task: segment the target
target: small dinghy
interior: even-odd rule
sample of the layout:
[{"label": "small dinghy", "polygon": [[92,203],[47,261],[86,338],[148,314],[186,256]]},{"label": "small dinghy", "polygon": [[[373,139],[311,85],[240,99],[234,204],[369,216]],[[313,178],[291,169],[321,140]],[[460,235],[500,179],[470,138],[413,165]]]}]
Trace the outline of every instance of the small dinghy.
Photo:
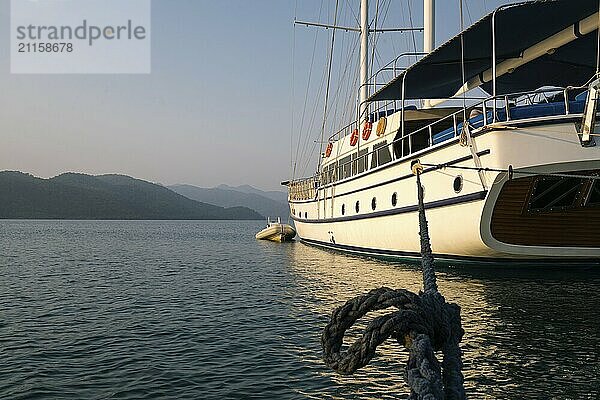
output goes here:
[{"label": "small dinghy", "polygon": [[261,240],[268,240],[278,242],[283,242],[292,240],[296,236],[296,232],[294,228],[288,224],[282,224],[280,218],[277,219],[277,222],[272,222],[269,217],[267,221],[267,227],[262,230],[255,235],[256,239]]}]

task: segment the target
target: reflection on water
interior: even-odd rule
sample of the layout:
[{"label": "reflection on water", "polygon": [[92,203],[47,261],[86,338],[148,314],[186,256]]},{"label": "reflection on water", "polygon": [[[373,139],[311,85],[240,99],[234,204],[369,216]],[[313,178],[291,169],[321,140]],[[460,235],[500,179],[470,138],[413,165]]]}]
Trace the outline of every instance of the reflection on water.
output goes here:
[{"label": "reflection on water", "polygon": [[[321,362],[320,334],[332,310],[350,298],[379,286],[420,290],[421,274],[417,267],[344,255],[295,243],[281,244],[255,241],[253,236],[262,226],[262,222],[186,222],[0,221],[0,398],[53,398],[286,399],[378,399],[407,398],[403,375],[407,353],[392,341],[380,347],[373,363],[349,377],[338,376]],[[438,285],[448,301],[457,302],[462,308],[464,361],[467,391],[471,399],[600,399],[600,296],[600,270],[559,271],[446,268],[438,273]],[[348,342],[360,333],[360,326],[349,332]]]},{"label": "reflection on water", "polygon": [[[437,273],[440,290],[449,301],[458,303],[462,309],[462,320],[465,336],[462,343],[464,367],[467,391],[470,398],[514,399],[519,398],[589,398],[600,399],[600,272],[594,270],[558,271],[537,270],[526,272],[513,269],[505,271],[457,268],[447,269]],[[324,316],[348,299],[376,287],[384,286],[408,289],[417,293],[422,287],[420,270],[416,267],[344,255],[297,244],[289,251],[299,297],[304,301],[293,309],[298,313],[310,311],[325,324],[327,320]],[[336,386],[325,393],[313,393],[309,390],[301,392],[313,398],[396,398],[395,393],[406,393],[408,389],[403,385],[402,370],[407,355],[393,340],[380,349],[373,364],[359,371],[353,377],[344,377],[326,371]],[[322,364],[312,348],[299,348],[300,356],[307,362]]]}]

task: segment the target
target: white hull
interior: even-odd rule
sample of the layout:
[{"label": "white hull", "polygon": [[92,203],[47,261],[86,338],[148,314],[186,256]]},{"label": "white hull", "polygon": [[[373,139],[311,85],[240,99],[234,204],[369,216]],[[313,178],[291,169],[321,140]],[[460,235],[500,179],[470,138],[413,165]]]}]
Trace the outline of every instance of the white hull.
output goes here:
[{"label": "white hull", "polygon": [[[461,146],[456,138],[414,154],[408,159],[395,160],[366,173],[318,189],[317,199],[297,201],[290,200],[290,207],[300,239],[309,243],[356,253],[405,258],[418,257],[420,250],[415,177],[411,174],[410,161],[417,158],[424,164],[432,165],[449,163],[455,166],[477,167],[470,148]],[[432,248],[438,259],[486,261],[519,260],[553,260],[559,262],[571,260],[600,260],[600,247],[587,247],[578,245],[556,246],[515,245],[499,241],[491,234],[491,216],[499,194],[508,177],[504,172],[479,172],[474,170],[446,169],[429,169],[422,175]],[[600,170],[600,146],[582,147],[572,118],[568,120],[564,119],[527,128],[527,121],[520,121],[510,129],[500,129],[474,135],[474,150],[484,168],[506,169],[509,164],[515,168],[514,178],[523,177],[518,171],[549,173]],[[455,178],[460,175],[463,183],[460,191],[455,191],[453,185]],[[397,204],[393,207],[391,197],[397,192]],[[343,152],[348,145],[343,143],[337,152]],[[359,211],[354,210],[358,200]],[[512,123],[503,123],[510,128]],[[372,210],[373,198],[376,203]],[[373,141],[384,139],[375,137]]]}]

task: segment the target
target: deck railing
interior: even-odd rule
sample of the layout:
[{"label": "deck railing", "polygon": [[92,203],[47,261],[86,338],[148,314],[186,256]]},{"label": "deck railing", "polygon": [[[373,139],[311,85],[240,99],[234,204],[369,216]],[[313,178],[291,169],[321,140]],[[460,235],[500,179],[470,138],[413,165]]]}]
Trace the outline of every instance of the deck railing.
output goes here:
[{"label": "deck railing", "polygon": [[[551,114],[551,117],[572,115],[570,108],[573,95],[586,90],[588,86],[561,88],[555,87],[526,92],[520,92],[487,98],[470,106],[465,109],[461,109],[407,134],[402,134],[387,145],[390,152],[392,161],[410,157],[414,153],[427,149],[438,144],[434,142],[435,135],[450,129],[447,140],[461,135],[464,124],[465,114],[469,122],[469,113],[476,108],[481,112],[482,118],[473,129],[481,129],[498,122],[509,122],[513,120],[511,113],[515,108],[528,105],[545,104],[557,104],[559,101],[551,101],[561,97],[560,101],[564,102],[564,112]],[[374,153],[382,151],[380,147],[345,163],[334,162],[334,168],[321,172],[319,176],[295,181],[290,184],[290,196],[298,200],[314,199],[316,195],[315,188],[342,180],[355,175],[357,163],[362,162],[366,165],[363,173],[371,169],[367,165]],[[330,141],[341,139],[349,133],[345,132],[354,127],[359,128],[359,121],[354,121],[330,137]],[[336,154],[336,159],[340,159],[356,153],[357,149],[353,148],[345,152]],[[368,115],[379,115],[379,110],[394,102],[389,102],[375,109]],[[417,146],[415,142],[415,137],[420,137],[422,143],[426,137],[426,144]],[[404,117],[396,135],[405,131]],[[345,171],[352,171],[347,177]]]},{"label": "deck railing", "polygon": [[316,197],[316,192],[318,185],[318,180],[314,177],[310,177],[292,181],[288,183],[289,199],[294,201],[311,200]]}]

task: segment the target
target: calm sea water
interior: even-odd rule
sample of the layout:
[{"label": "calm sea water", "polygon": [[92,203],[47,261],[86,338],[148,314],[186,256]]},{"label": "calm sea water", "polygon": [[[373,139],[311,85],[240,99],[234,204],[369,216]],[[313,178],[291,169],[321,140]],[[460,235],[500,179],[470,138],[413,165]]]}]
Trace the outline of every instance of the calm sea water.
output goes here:
[{"label": "calm sea water", "polygon": [[[0,221],[0,399],[262,399],[373,399],[406,398],[402,372],[407,353],[392,342],[383,346],[372,364],[349,378],[336,375],[322,364],[319,337],[332,309],[353,296],[382,285],[419,291],[421,276],[416,267],[332,253],[298,243],[282,244],[255,241],[253,235],[263,224],[259,222],[128,222]],[[471,399],[600,399],[600,274],[597,270],[555,271],[534,270],[530,272],[455,268],[439,272],[439,287],[446,298],[462,305],[466,386]]]}]

